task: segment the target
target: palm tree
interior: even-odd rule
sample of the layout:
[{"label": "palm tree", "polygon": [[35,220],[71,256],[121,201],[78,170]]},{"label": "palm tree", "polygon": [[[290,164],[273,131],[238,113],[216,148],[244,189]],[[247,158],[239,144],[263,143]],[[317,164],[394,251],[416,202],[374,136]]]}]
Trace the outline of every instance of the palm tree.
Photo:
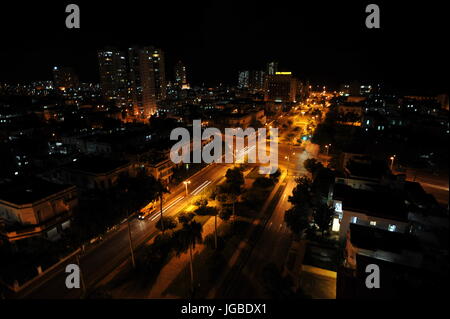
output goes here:
[{"label": "palm tree", "polygon": [[232,216],[235,217],[235,205],[238,200],[238,196],[236,194],[230,193],[220,193],[219,195],[218,193],[217,199],[223,209],[225,206],[232,205]]},{"label": "palm tree", "polygon": [[219,213],[219,210],[215,207],[211,207],[211,209],[210,211],[213,216],[214,214],[214,221],[215,235],[214,233],[215,239],[214,237],[215,243],[215,248],[217,251],[218,245],[217,227],[217,217]]},{"label": "palm tree", "polygon": [[203,239],[202,236],[202,230],[203,226],[199,223],[192,219],[189,223],[184,223],[182,228],[176,232],[177,244],[177,255],[189,251],[190,259],[190,268],[191,288],[192,292],[194,289],[194,281],[193,258],[193,251],[197,243],[201,243]]},{"label": "palm tree", "polygon": [[163,213],[163,197],[165,193],[169,193],[169,191],[162,182],[161,179],[158,179],[154,185],[154,193],[157,198],[159,198],[160,204],[160,214],[161,230],[163,234],[164,232]]},{"label": "palm tree", "polygon": [[329,230],[330,227],[333,219],[334,213],[334,209],[326,204],[319,204],[315,209],[313,215],[314,221],[315,223],[318,227],[321,232],[322,236],[323,238],[325,233],[325,232]]}]

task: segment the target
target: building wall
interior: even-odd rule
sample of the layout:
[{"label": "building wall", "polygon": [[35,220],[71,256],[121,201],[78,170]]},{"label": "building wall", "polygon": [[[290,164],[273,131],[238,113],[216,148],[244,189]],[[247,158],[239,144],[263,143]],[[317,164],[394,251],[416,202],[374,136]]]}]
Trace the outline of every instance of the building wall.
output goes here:
[{"label": "building wall", "polygon": [[173,174],[173,169],[175,165],[171,160],[168,159],[153,165],[149,165],[147,168],[147,172],[150,176],[151,175],[157,179],[161,179],[164,183],[169,183]]},{"label": "building wall", "polygon": [[[50,228],[53,230],[53,235],[56,235],[58,232],[57,228],[64,228],[68,225],[67,222],[75,211],[78,205],[78,198],[75,185],[65,190],[33,203],[29,203],[18,205],[0,200],[0,218],[6,221],[7,224],[13,224],[17,223],[23,226],[25,230],[7,232],[3,234],[11,240],[21,239],[36,235],[45,231]],[[62,219],[50,224],[50,222],[55,221],[59,216]],[[63,223],[66,226],[62,227]]]},{"label": "building wall", "polygon": [[98,55],[100,78],[100,84],[103,95],[107,100],[115,101],[115,104],[120,107],[126,107],[128,104],[128,77],[125,57],[123,53],[115,49],[111,48],[98,51]]},{"label": "building wall", "polygon": [[280,75],[276,74],[267,76],[265,87],[265,95],[264,100],[266,101],[295,102],[296,94],[296,87],[297,87],[295,78],[292,77],[292,75]]},{"label": "building wall", "polygon": [[337,107],[337,112],[340,113],[346,114],[349,113],[354,113],[360,116],[362,116],[363,112],[363,108],[360,106],[355,106],[341,105]]},{"label": "building wall", "polygon": [[85,190],[90,189],[95,189],[106,190],[116,185],[121,175],[128,176],[132,174],[132,169],[130,163],[128,165],[121,167],[107,173],[102,173],[96,174],[87,172],[71,170],[67,169],[63,169],[57,172],[55,178],[59,181],[63,183],[69,183],[74,184],[81,189]]},{"label": "building wall", "polygon": [[[370,222],[376,222],[376,225],[372,226],[380,229],[389,230],[389,225],[395,225],[395,230],[393,231],[404,233],[408,231],[409,227],[409,223],[405,221],[405,222],[389,219],[366,215],[366,214],[358,212],[346,210],[343,210],[340,220],[339,234],[339,238],[342,242],[346,238],[350,223],[355,223],[363,225],[370,225]],[[355,216],[357,219],[356,221],[352,220]]]}]

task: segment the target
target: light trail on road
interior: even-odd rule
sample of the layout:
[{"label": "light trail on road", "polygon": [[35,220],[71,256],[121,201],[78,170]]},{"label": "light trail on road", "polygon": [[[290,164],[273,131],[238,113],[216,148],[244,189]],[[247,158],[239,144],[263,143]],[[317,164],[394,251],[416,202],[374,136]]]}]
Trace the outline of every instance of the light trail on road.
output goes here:
[{"label": "light trail on road", "polygon": [[213,182],[211,181],[207,181],[205,182],[195,190],[192,192],[192,196],[193,194],[194,196],[198,194],[210,184]]}]

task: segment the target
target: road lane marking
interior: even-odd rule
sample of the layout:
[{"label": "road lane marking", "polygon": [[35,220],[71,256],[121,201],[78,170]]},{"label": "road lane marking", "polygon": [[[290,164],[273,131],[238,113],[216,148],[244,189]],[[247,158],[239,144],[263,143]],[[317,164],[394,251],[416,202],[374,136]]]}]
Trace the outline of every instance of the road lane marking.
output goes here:
[{"label": "road lane marking", "polygon": [[[175,205],[179,202],[185,197],[183,196],[181,196],[179,197],[168,205],[169,206],[164,207],[162,211],[163,213]],[[154,216],[151,217],[151,221],[155,220],[160,215],[160,211],[159,211],[155,213]]]},{"label": "road lane marking", "polygon": [[207,181],[203,186],[191,194],[196,195],[200,193],[200,192],[210,184],[213,182],[211,181]]},{"label": "road lane marking", "polygon": [[204,181],[204,182],[191,192],[192,193],[193,193],[199,189],[201,187],[209,181]]}]

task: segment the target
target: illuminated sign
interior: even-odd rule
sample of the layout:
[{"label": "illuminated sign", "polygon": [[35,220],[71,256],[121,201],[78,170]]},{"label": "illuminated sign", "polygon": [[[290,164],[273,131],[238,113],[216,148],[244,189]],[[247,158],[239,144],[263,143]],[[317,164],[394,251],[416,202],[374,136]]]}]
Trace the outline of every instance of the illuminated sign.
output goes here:
[{"label": "illuminated sign", "polygon": [[279,75],[290,75],[293,73],[291,72],[277,72],[274,74]]}]

